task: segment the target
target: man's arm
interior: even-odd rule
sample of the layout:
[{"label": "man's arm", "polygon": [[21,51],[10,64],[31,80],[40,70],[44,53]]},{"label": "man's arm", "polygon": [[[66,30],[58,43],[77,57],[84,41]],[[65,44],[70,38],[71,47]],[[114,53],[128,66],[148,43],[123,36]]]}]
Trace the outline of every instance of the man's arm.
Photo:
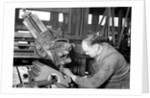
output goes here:
[{"label": "man's arm", "polygon": [[114,71],[115,66],[117,63],[117,61],[116,56],[112,55],[113,56],[110,56],[103,61],[103,64],[101,69],[96,73],[94,75],[90,77],[85,78],[77,76],[73,76],[72,78],[74,81],[76,83],[82,87],[93,88],[99,87],[106,81],[110,78]]}]

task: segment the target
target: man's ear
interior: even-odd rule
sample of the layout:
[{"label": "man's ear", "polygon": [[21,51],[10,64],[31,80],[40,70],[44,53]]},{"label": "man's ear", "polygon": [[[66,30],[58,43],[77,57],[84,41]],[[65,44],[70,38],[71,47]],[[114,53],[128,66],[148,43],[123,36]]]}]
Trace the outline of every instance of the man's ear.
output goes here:
[{"label": "man's ear", "polygon": [[94,44],[93,47],[94,49],[98,50],[99,48],[99,44]]}]

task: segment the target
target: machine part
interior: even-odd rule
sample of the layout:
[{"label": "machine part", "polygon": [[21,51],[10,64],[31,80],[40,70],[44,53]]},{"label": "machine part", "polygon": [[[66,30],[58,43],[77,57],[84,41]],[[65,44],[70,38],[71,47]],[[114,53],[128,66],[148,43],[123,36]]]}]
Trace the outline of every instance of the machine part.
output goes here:
[{"label": "machine part", "polygon": [[56,37],[57,35],[53,32],[46,28],[46,27],[38,17],[36,14],[32,14],[31,12],[27,12],[24,8],[23,11],[24,9],[24,14],[22,16],[24,20],[23,22],[24,24],[30,32],[34,38],[37,43],[41,46],[41,50],[45,52],[45,55],[44,53],[43,57],[48,58],[57,66],[60,65],[62,65],[62,61],[65,61],[67,57],[68,56],[60,57],[59,57],[58,53],[60,53],[67,50],[69,52],[71,50],[71,46],[69,42],[69,40]]},{"label": "machine part", "polygon": [[61,82],[60,78],[57,74],[53,73],[55,74],[51,74],[51,78],[52,80],[56,80],[56,82],[60,83]]},{"label": "machine part", "polygon": [[30,76],[27,74],[23,74],[23,78],[26,79]]},{"label": "machine part", "polygon": [[20,85],[20,79],[18,75],[18,72],[16,68],[17,67],[13,67],[13,87],[16,87],[19,83]]},{"label": "machine part", "polygon": [[[70,85],[67,85],[71,82],[71,78],[67,76],[65,78],[64,75],[62,73],[44,64],[38,61],[33,61],[33,67],[30,68],[33,70],[29,71],[29,74],[30,82],[36,82],[45,81],[49,82],[49,80],[54,80],[59,83],[67,87]],[[42,84],[38,84],[36,85],[40,85]]]},{"label": "machine part", "polygon": [[19,78],[20,82],[20,84],[24,84],[23,83],[19,70],[17,66],[16,67]]}]

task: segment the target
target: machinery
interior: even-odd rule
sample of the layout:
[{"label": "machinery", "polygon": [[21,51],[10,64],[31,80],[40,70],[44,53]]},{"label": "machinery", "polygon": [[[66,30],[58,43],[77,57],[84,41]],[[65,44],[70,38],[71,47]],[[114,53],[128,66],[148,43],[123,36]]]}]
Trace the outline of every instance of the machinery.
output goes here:
[{"label": "machinery", "polygon": [[[27,68],[29,76],[29,83],[26,83],[26,84],[22,82],[19,86],[20,87],[38,87],[44,85],[49,85],[54,84],[58,86],[56,87],[69,87],[69,84],[71,81],[70,77],[65,76],[61,71],[61,70],[64,66],[64,64],[71,62],[69,55],[70,50],[71,52],[72,46],[68,39],[61,38],[56,34],[48,29],[42,22],[38,17],[36,14],[32,14],[31,12],[27,12],[24,8],[24,14],[22,15],[23,19],[23,23],[27,28],[32,35],[35,40],[36,48],[39,55],[43,58],[50,59],[52,63],[56,66],[58,70],[57,70],[46,65],[38,61],[33,61],[32,64],[34,66],[28,66]],[[38,75],[36,75],[36,72],[38,72]],[[20,78],[20,75],[19,76]]]}]

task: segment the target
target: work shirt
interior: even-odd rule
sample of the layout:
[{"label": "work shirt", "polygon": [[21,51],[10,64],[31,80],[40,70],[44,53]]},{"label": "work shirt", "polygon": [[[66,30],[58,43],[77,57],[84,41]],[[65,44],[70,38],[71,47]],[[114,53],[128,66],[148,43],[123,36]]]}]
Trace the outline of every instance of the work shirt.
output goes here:
[{"label": "work shirt", "polygon": [[102,51],[99,53],[97,57],[95,57],[95,64],[93,64],[94,74],[86,78],[77,76],[75,80],[75,84],[76,82],[80,87],[95,88],[129,88],[129,77],[130,69],[129,65],[124,58],[117,50],[107,43],[102,43],[103,47]]}]

